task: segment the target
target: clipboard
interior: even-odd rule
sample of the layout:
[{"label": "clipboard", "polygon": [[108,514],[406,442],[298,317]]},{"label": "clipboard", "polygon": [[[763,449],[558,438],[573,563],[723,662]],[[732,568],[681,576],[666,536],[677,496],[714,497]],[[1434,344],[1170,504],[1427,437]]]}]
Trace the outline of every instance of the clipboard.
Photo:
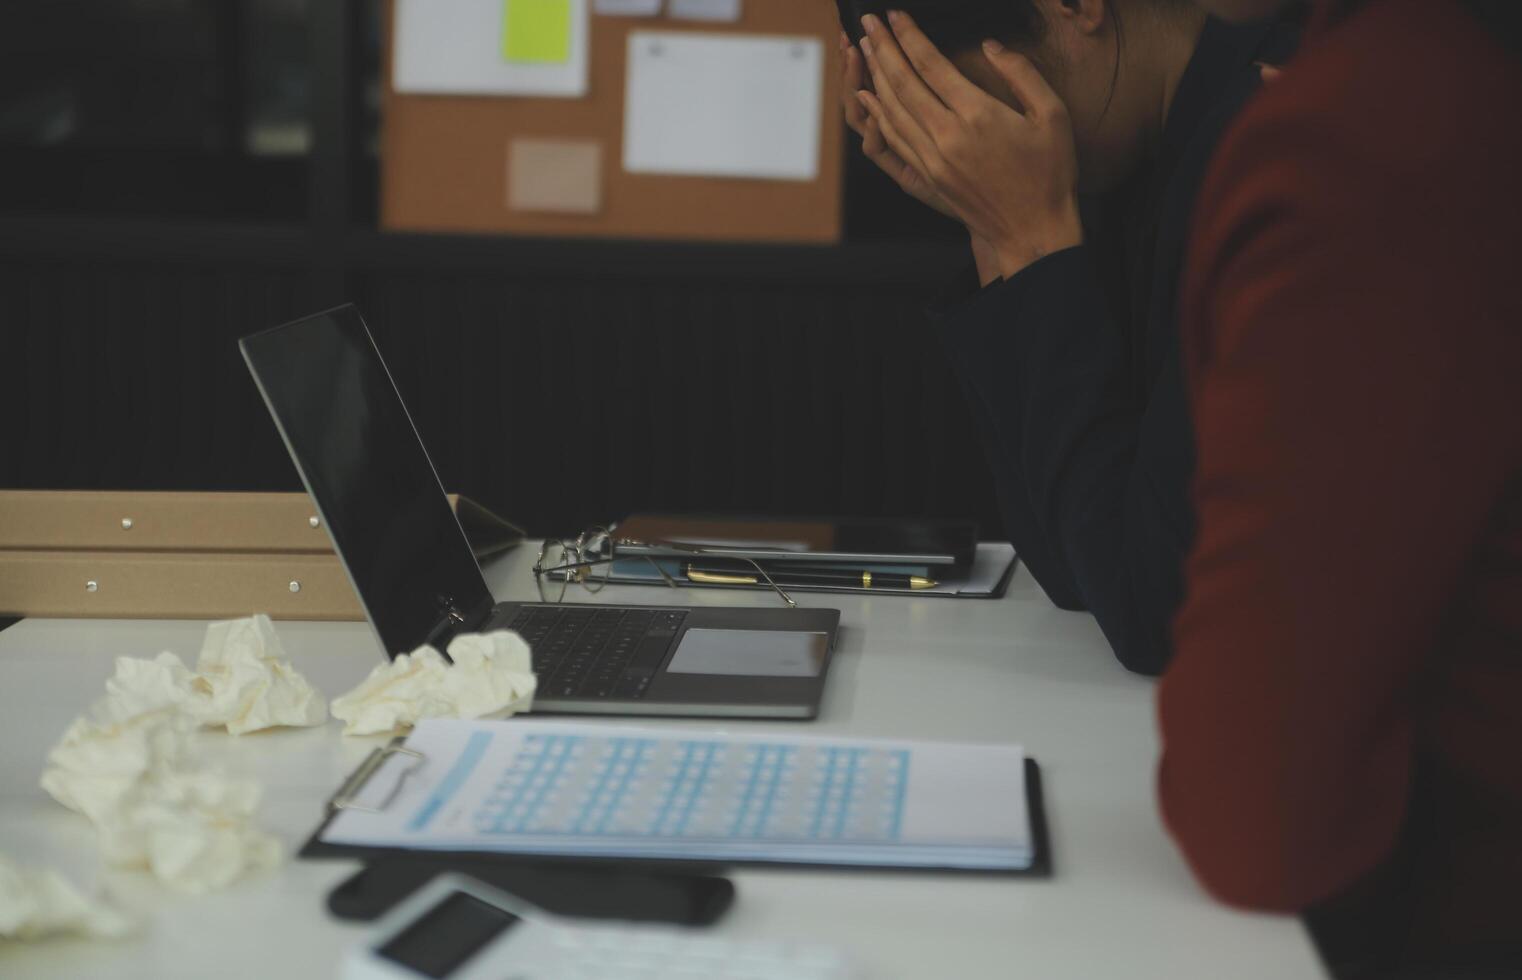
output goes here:
[{"label": "clipboard", "polygon": [[[706,858],[685,859],[593,856],[569,852],[552,855],[493,850],[453,850],[338,844],[321,839],[332,821],[345,810],[380,812],[394,801],[402,786],[427,756],[406,746],[404,735],[373,751],[340,786],[327,803],[324,818],[296,855],[305,859],[356,859],[360,860],[442,858],[456,864],[487,862],[514,865],[542,865],[549,861],[559,865],[596,868],[616,868],[713,874],[732,866],[832,870],[966,874],[1008,877],[1050,878],[1055,871],[1045,809],[1042,770],[1035,758],[1024,757],[1024,780],[1031,847],[1031,862],[1024,868],[1003,869],[847,864],[742,859],[719,862]],[[360,794],[393,756],[413,759],[413,764],[401,771],[393,786],[374,803],[360,803]]]}]

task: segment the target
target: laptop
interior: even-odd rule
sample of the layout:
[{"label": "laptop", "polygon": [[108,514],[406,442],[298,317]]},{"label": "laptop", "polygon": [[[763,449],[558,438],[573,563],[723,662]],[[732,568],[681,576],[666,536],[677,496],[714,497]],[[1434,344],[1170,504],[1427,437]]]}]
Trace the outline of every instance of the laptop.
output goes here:
[{"label": "laptop", "polygon": [[513,629],[530,644],[538,682],[535,711],[612,715],[816,718],[838,631],[838,609],[661,607],[529,602],[495,603],[425,448],[368,328],[355,308],[347,305],[244,338],[239,347],[384,650],[391,658],[427,643],[443,651],[454,634]]}]

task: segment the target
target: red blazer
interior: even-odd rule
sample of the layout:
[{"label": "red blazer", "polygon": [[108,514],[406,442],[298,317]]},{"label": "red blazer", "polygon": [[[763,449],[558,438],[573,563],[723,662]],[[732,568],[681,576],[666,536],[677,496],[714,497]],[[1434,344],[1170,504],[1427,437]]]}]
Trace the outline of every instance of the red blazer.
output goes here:
[{"label": "red blazer", "polygon": [[1522,948],[1522,62],[1451,1],[1372,0],[1341,19],[1321,11],[1293,64],[1245,111],[1221,145],[1198,202],[1180,315],[1198,444],[1198,536],[1187,566],[1187,597],[1175,624],[1176,657],[1160,688],[1161,802],[1167,823],[1207,890],[1236,906],[1296,912],[1337,897],[1382,866],[1398,900],[1384,938],[1406,958],[1517,954]]}]

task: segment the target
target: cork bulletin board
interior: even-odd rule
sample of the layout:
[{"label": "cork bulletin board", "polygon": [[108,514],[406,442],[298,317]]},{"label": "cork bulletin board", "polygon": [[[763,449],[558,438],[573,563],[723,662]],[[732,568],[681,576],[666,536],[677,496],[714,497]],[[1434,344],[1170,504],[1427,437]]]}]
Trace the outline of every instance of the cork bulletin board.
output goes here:
[{"label": "cork bulletin board", "polygon": [[[392,81],[394,4],[388,13],[382,119],[382,225],[393,230],[722,241],[831,243],[840,240],[843,127],[838,110],[840,91],[835,5],[825,0],[746,0],[737,23],[711,23],[660,18],[590,15],[589,92],[582,98],[397,93]],[[825,53],[817,177],[809,181],[625,172],[624,165],[626,55],[629,33],[639,31],[718,33],[759,36],[806,36],[821,39]],[[595,195],[586,192],[587,185],[555,187],[555,174],[584,175],[589,168],[597,172]],[[522,207],[524,196],[555,202],[550,211]],[[547,152],[562,163],[548,170],[541,166]],[[539,161],[538,176],[530,176],[522,161]]]}]

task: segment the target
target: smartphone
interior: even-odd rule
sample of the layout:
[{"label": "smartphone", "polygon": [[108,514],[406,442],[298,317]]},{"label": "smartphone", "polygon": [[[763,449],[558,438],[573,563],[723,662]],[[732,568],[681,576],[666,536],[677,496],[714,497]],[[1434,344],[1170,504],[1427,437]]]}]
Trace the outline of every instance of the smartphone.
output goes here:
[{"label": "smartphone", "polygon": [[480,861],[440,862],[387,857],[366,866],[329,892],[327,905],[332,914],[344,920],[369,921],[376,919],[442,873],[463,872],[552,913],[572,917],[703,926],[717,922],[733,903],[735,888],[727,878],[700,874],[649,872],[624,867]]},{"label": "smartphone", "polygon": [[464,875],[444,874],[398,906],[347,951],[341,970],[342,980],[399,980],[406,977],[439,980],[503,980],[507,978],[706,978],[721,974],[726,977],[844,980],[861,975],[850,960],[832,947],[762,939],[721,940],[668,926],[588,923],[555,915],[516,896]]}]

